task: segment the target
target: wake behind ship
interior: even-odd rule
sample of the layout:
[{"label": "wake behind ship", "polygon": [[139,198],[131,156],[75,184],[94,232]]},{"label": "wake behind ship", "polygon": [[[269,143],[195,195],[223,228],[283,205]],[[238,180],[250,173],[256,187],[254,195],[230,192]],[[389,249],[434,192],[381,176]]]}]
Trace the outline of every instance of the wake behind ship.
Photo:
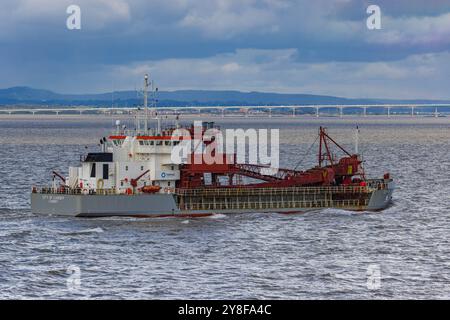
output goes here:
[{"label": "wake behind ship", "polygon": [[[182,164],[174,163],[171,156],[173,149],[189,136],[177,135],[180,125],[161,129],[159,117],[156,129],[148,129],[148,117],[149,109],[147,105],[149,80],[147,74],[144,83],[144,105],[142,119],[136,118],[136,130],[130,131],[123,129],[118,122],[116,131],[107,138],[101,138],[102,151],[95,153],[89,153],[82,159],[80,167],[70,167],[68,178],[53,171],[53,183],[46,187],[32,186],[31,207],[33,213],[90,217],[119,216],[151,217],[172,216],[202,216],[220,213],[271,212],[292,213],[331,208],[359,211],[375,211],[384,209],[390,205],[394,188],[393,180],[386,174],[380,179],[367,179],[359,155],[350,153],[331,138],[323,127],[319,131],[318,165],[308,170],[280,169],[275,173],[268,173],[267,166],[236,163],[236,154],[215,154],[216,158],[224,159],[220,163],[208,164],[203,160],[195,161],[195,154]],[[204,122],[201,127],[202,143],[206,146],[214,142],[210,129],[219,129],[211,122]],[[343,153],[343,157],[337,159],[333,156],[332,145]],[[251,183],[242,184],[242,177],[251,178]],[[193,134],[194,126],[183,128]]]}]

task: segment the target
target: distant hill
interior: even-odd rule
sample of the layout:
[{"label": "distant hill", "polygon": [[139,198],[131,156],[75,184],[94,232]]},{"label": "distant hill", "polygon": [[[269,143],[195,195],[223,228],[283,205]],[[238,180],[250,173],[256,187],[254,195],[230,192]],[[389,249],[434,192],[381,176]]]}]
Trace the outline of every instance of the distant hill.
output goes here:
[{"label": "distant hill", "polygon": [[[158,105],[162,106],[221,105],[300,105],[323,104],[361,104],[394,103],[450,103],[450,101],[432,100],[403,100],[381,99],[352,99],[332,96],[305,94],[291,94],[256,92],[226,91],[192,90],[180,90],[176,91],[162,91],[158,92]],[[46,105],[53,106],[57,105],[62,106],[84,105],[97,106],[118,106],[133,106],[142,104],[142,96],[140,96],[134,91],[119,91],[106,93],[92,94],[60,94],[48,90],[36,89],[28,87],[11,87],[13,88],[0,89],[0,105],[4,106],[9,105]]]}]

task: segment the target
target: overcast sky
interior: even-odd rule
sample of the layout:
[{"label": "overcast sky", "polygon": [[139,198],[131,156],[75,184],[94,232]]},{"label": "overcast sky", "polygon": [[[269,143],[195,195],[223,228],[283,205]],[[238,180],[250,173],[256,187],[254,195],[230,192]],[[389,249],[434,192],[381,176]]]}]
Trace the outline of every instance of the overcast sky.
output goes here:
[{"label": "overcast sky", "polygon": [[[333,0],[127,0],[0,0],[0,88],[25,85],[65,93],[89,93],[131,89],[139,86],[144,73],[149,72],[161,90],[190,89],[232,89],[244,91],[261,91],[324,94],[348,97],[450,99],[450,0],[444,0]],[[381,7],[381,30],[369,30],[366,25],[366,9],[371,3]],[[68,30],[66,26],[67,6],[75,4],[81,8],[81,30]]]}]

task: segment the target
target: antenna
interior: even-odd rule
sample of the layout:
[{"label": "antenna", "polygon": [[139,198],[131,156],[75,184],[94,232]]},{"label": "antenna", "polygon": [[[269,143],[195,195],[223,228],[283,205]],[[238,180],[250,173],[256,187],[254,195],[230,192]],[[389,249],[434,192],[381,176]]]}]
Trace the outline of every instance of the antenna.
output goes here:
[{"label": "antenna", "polygon": [[159,134],[161,134],[161,118],[158,114],[156,107],[157,100],[156,97],[156,93],[158,90],[159,89],[154,87],[154,83],[152,80],[152,87],[153,99],[152,103],[154,110],[156,114],[158,129],[157,127],[158,133]]},{"label": "antenna", "polygon": [[358,155],[359,151],[359,126],[356,126],[355,133],[355,154]]},{"label": "antenna", "polygon": [[179,113],[177,113],[176,116],[175,121],[176,129],[179,129],[180,128],[179,121]]},{"label": "antenna", "polygon": [[147,94],[148,86],[149,86],[148,82],[148,78],[149,78],[148,74],[145,74],[144,79],[144,104],[145,116],[144,123],[145,127],[144,131],[146,135],[148,132],[148,107]]},{"label": "antenna", "polygon": [[116,131],[117,129],[116,134],[119,135],[120,133],[120,126],[121,122],[120,120],[116,120],[115,124],[116,126]]}]

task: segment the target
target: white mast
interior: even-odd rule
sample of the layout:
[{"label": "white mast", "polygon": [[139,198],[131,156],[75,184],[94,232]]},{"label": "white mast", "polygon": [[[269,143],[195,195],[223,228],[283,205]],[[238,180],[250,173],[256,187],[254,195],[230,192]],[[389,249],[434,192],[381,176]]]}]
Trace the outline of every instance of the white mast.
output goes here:
[{"label": "white mast", "polygon": [[153,100],[152,104],[154,109],[155,115],[156,113],[157,124],[158,128],[157,129],[158,134],[161,134],[161,118],[160,118],[156,109],[156,93],[158,90],[158,89],[154,87],[154,83],[152,80],[152,86]]},{"label": "white mast", "polygon": [[147,99],[148,81],[148,74],[145,74],[144,79],[144,108],[145,112],[144,125],[145,125],[144,132],[146,135],[148,132],[148,104]]},{"label": "white mast", "polygon": [[355,135],[355,153],[357,156],[359,152],[358,148],[359,150],[359,128],[360,127],[356,126]]}]

